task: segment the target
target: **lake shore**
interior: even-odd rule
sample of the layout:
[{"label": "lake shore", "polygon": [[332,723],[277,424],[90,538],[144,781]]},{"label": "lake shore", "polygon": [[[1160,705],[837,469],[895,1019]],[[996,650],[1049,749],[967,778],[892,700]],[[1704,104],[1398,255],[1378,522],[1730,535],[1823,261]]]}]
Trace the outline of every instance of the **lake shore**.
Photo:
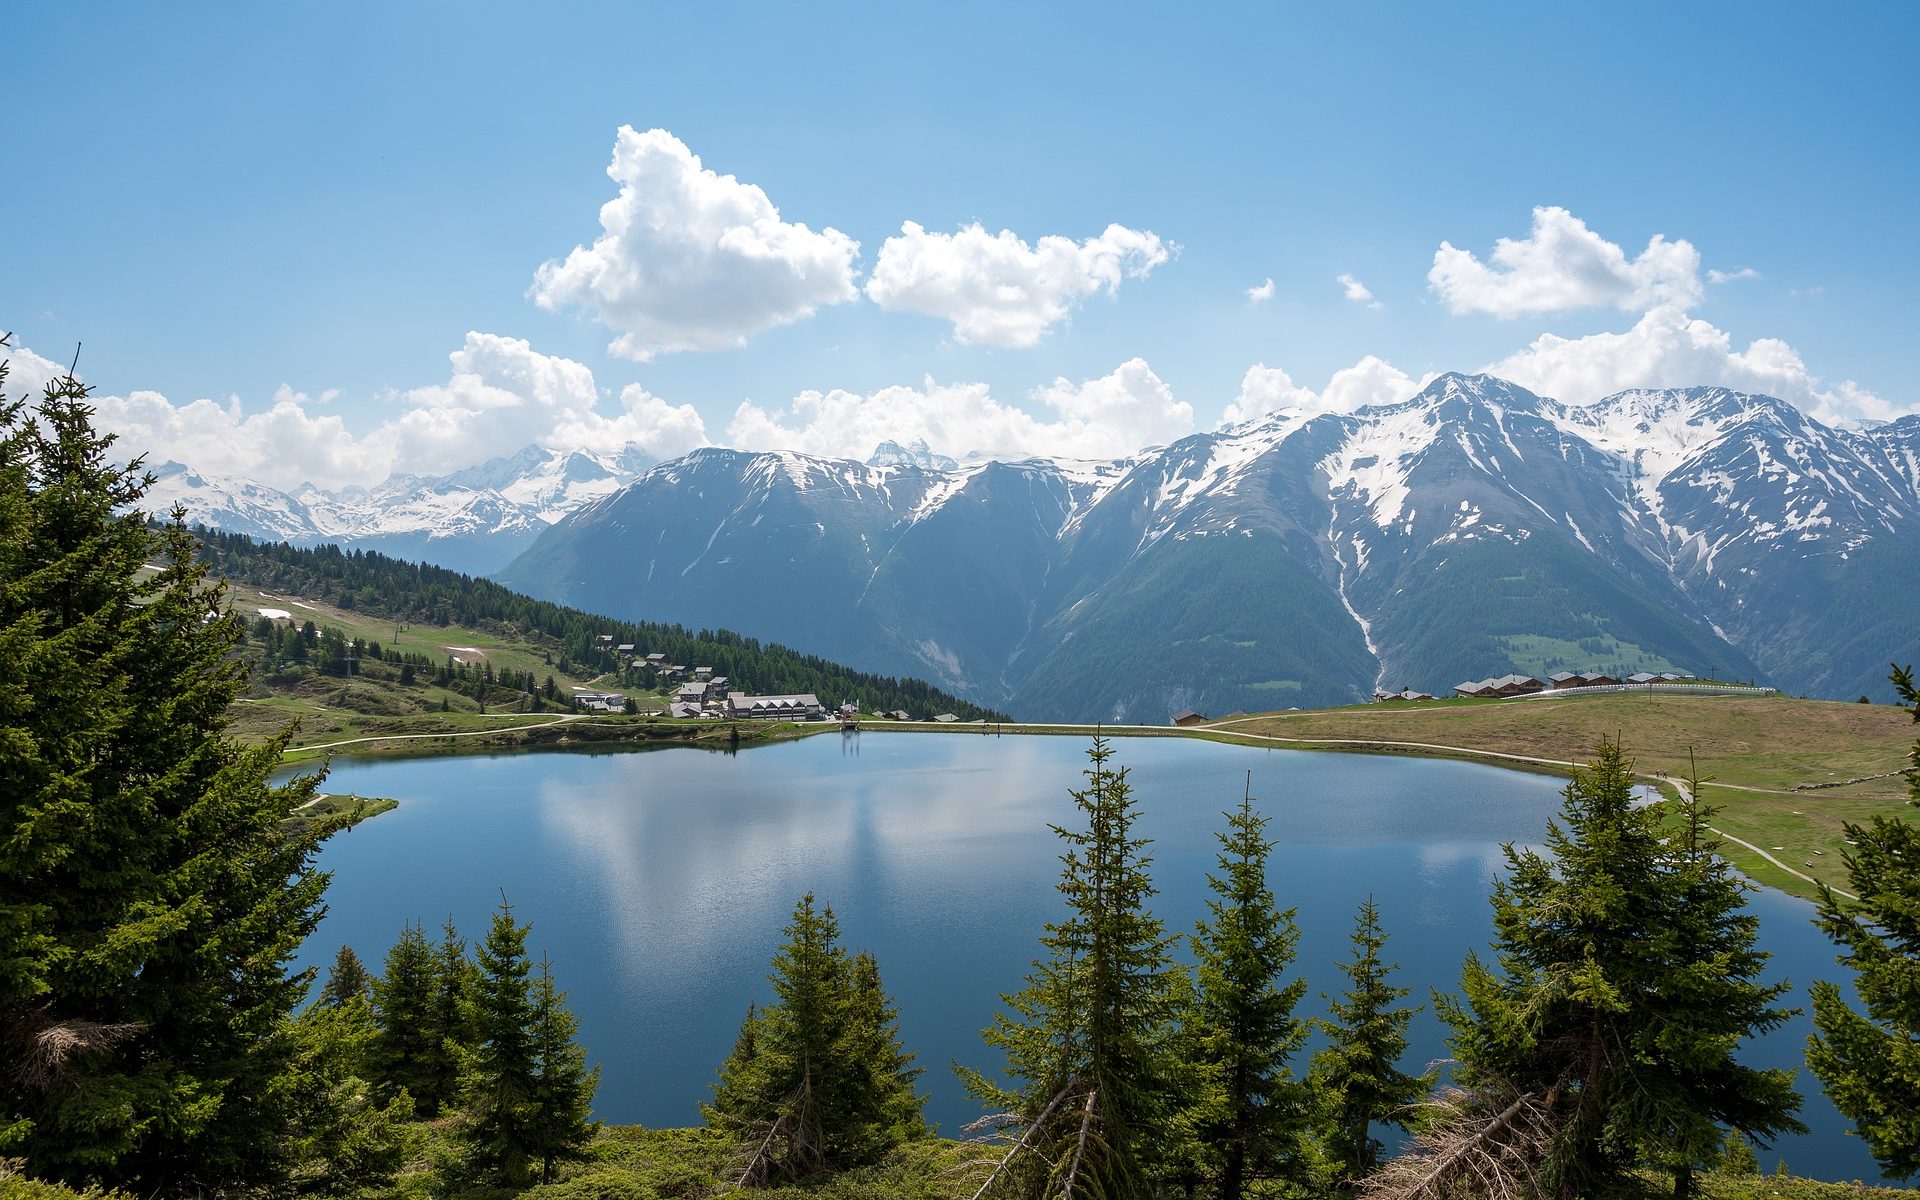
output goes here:
[{"label": "lake shore", "polygon": [[[1905,810],[1908,797],[1903,772],[1914,729],[1905,709],[1785,699],[1597,696],[1562,700],[1448,701],[1234,716],[1194,726],[1013,722],[983,724],[865,719],[859,732],[992,736],[1176,738],[1323,752],[1460,760],[1565,778],[1606,738],[1620,739],[1636,757],[1641,778],[1671,796],[1690,773],[1698,772],[1729,858],[1754,882],[1809,899],[1823,887],[1844,888],[1845,824]],[[488,728],[438,727],[425,717],[367,727],[361,736],[289,748],[283,760],[291,765],[332,756],[415,757],[525,750],[687,746],[724,752],[840,732],[838,722],[726,722],[570,715],[526,718]]]}]

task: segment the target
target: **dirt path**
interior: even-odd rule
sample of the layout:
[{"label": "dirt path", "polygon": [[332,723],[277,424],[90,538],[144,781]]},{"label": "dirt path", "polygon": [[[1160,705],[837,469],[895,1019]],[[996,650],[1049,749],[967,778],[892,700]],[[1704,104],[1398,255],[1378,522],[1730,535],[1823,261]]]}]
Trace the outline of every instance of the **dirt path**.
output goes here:
[{"label": "dirt path", "polygon": [[383,742],[426,739],[443,739],[491,736],[501,733],[549,727],[582,719],[585,714],[569,714],[549,720],[528,724],[503,725],[497,728],[453,733],[434,732],[360,737],[325,743],[289,747],[289,753],[331,749],[343,746]]}]

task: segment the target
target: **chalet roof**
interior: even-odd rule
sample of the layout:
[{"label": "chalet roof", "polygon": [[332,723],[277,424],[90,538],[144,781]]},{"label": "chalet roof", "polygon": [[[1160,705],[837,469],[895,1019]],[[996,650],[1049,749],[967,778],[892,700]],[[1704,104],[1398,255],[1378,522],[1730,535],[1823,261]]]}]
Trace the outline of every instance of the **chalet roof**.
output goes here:
[{"label": "chalet roof", "polygon": [[1561,671],[1552,674],[1547,678],[1552,683],[1564,683],[1577,680],[1581,680],[1586,677],[1576,672]]},{"label": "chalet roof", "polygon": [[735,692],[729,694],[728,701],[730,707],[737,712],[764,713],[774,713],[817,710],[822,707],[816,695],[810,693],[781,695],[755,696]]},{"label": "chalet roof", "polygon": [[1196,718],[1204,720],[1204,715],[1190,708],[1181,710],[1171,715],[1171,721],[1178,723],[1184,720]]},{"label": "chalet roof", "polygon": [[1646,672],[1638,672],[1628,677],[1626,682],[1633,683],[1649,683],[1659,681],[1662,677],[1657,674]]}]

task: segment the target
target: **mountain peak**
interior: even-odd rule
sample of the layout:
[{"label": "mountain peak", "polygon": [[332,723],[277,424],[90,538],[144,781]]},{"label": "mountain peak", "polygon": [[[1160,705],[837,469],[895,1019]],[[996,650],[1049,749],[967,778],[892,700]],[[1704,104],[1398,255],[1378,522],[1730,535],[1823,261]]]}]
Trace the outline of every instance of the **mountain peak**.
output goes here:
[{"label": "mountain peak", "polygon": [[924,437],[904,446],[893,440],[882,441],[866,462],[869,467],[913,466],[923,470],[939,472],[951,471],[958,467],[957,461],[949,456],[934,454]]}]

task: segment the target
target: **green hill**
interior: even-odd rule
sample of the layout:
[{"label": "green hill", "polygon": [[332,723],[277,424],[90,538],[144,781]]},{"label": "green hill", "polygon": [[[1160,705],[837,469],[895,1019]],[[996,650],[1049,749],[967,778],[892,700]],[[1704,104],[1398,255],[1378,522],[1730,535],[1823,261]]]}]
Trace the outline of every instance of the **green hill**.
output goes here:
[{"label": "green hill", "polygon": [[[370,552],[258,542],[243,535],[199,529],[204,559],[230,586],[229,607],[250,619],[248,646],[253,685],[236,714],[238,733],[265,737],[298,719],[297,746],[363,737],[455,733],[475,736],[572,712],[576,686],[621,691],[645,708],[662,707],[675,682],[640,662],[649,653],[663,654],[668,663],[712,667],[733,689],[757,694],[814,693],[829,707],[851,699],[867,712],[905,711],[918,720],[949,712],[965,720],[1004,718],[917,680],[875,675],[724,630],[689,630],[679,625],[615,620],[518,594],[494,582]],[[635,647],[631,656],[615,652],[622,643]]]}]

